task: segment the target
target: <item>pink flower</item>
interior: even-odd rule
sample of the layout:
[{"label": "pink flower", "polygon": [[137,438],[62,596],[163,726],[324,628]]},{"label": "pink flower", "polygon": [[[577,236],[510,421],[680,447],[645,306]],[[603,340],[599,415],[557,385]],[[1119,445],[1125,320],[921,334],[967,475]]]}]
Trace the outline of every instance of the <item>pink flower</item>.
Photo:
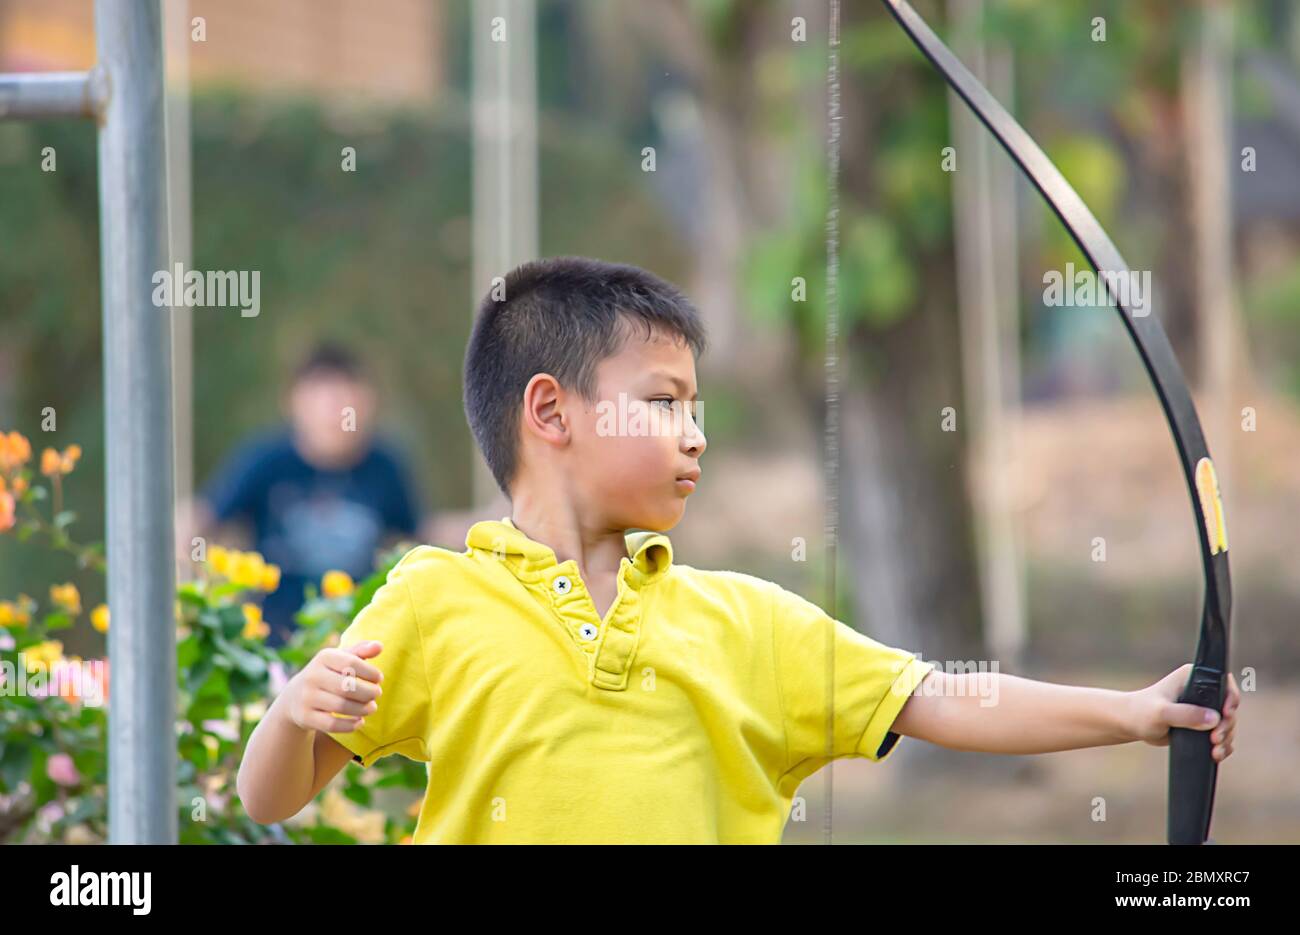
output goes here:
[{"label": "pink flower", "polygon": [[46,769],[47,775],[53,782],[66,787],[70,787],[78,785],[81,779],[71,756],[65,753],[58,753],[48,759]]},{"label": "pink flower", "polygon": [[202,721],[201,725],[206,731],[230,742],[237,742],[239,738],[239,728],[228,721],[220,719],[210,719]]},{"label": "pink flower", "polygon": [[289,678],[283,663],[279,660],[275,660],[269,664],[269,690],[272,695],[277,695],[287,685]]}]

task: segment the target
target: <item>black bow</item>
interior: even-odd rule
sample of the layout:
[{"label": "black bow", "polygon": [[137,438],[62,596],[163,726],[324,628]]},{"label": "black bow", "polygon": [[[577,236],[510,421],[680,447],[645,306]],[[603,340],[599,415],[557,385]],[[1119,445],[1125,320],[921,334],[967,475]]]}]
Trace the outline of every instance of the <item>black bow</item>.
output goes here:
[{"label": "black bow", "polygon": [[[1205,582],[1204,605],[1193,671],[1178,701],[1223,711],[1227,675],[1231,588],[1223,514],[1215,472],[1187,384],[1161,324],[1146,310],[1139,315],[1131,305],[1132,290],[1114,286],[1134,281],[1126,263],[1090,210],[1036,143],[953,54],[905,0],[882,0],[905,32],[999,142],[1056,213],[1103,283],[1142,359],[1170,425],[1191,498],[1199,536]],[[1170,844],[1203,844],[1208,838],[1217,773],[1209,731],[1175,728],[1171,730],[1168,812],[1168,840]]]}]

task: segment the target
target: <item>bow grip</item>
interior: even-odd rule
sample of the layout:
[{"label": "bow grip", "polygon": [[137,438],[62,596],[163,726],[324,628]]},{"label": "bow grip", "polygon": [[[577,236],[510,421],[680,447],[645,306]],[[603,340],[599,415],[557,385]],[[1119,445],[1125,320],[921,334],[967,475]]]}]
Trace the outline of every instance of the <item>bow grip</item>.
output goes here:
[{"label": "bow grip", "polygon": [[[1186,728],[1171,728],[1168,818],[1168,844],[1197,845],[1207,843],[1218,765],[1212,756],[1211,731]],[[1178,702],[1211,708],[1222,713],[1224,680],[1222,671],[1196,665]]]}]

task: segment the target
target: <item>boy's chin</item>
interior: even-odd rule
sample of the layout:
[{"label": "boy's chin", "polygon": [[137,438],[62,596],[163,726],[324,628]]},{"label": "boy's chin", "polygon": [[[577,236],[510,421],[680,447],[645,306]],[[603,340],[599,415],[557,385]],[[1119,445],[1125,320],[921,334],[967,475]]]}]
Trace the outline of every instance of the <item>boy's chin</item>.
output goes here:
[{"label": "boy's chin", "polygon": [[683,518],[685,510],[684,500],[679,506],[676,511],[668,514],[659,514],[652,516],[635,517],[636,521],[630,523],[626,528],[666,533],[675,527]]}]

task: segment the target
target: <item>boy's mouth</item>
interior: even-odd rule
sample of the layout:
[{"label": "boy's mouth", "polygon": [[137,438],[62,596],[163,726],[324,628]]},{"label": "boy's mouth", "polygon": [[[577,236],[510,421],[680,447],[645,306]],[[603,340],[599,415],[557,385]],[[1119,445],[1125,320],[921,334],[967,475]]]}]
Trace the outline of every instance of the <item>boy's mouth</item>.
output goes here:
[{"label": "boy's mouth", "polygon": [[694,490],[701,475],[700,469],[695,469],[677,477],[676,484],[679,489],[689,492]]}]

